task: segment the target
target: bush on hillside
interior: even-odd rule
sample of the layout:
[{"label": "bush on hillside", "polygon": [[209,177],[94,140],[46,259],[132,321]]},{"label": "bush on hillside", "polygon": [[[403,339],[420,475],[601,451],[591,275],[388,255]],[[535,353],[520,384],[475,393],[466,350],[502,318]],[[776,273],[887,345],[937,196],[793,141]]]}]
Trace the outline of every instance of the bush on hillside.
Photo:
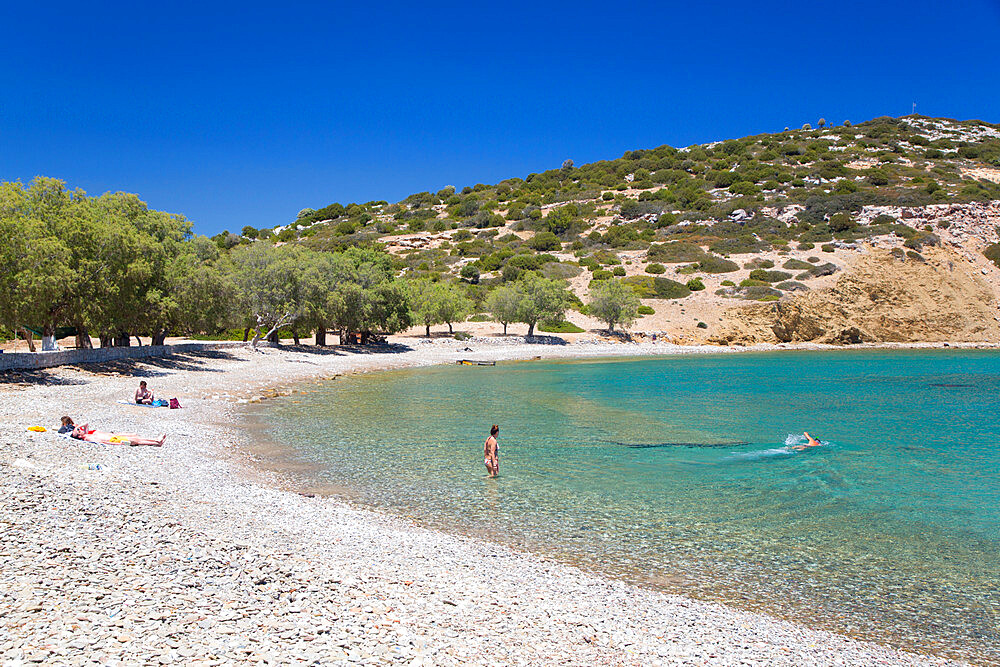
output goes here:
[{"label": "bush on hillside", "polygon": [[622,279],[623,283],[630,285],[641,298],[677,299],[686,297],[690,295],[690,290],[683,284],[663,277],[641,276],[631,276]]},{"label": "bush on hillside", "polygon": [[694,291],[700,291],[706,289],[706,287],[700,278],[695,277],[687,281],[686,286],[689,290]]},{"label": "bush on hillside", "polygon": [[749,233],[732,238],[725,238],[714,242],[708,247],[711,252],[723,255],[742,254],[758,253],[770,249],[770,245],[763,241],[759,240]]},{"label": "bush on hillside", "polygon": [[780,271],[771,271],[763,269],[755,269],[749,273],[749,279],[762,281],[768,283],[775,283],[790,279],[793,275]]},{"label": "bush on hillside", "polygon": [[706,255],[703,259],[698,262],[697,266],[698,270],[707,273],[726,273],[738,270],[739,266],[736,262],[712,255]]},{"label": "bush on hillside", "polygon": [[772,260],[757,257],[752,259],[744,265],[744,269],[769,269],[774,267],[775,265]]},{"label": "bush on hillside", "polygon": [[682,241],[674,241],[666,243],[651,244],[647,252],[647,260],[664,263],[677,263],[696,262],[702,259],[706,254],[704,250],[699,246],[695,244]]},{"label": "bush on hillside", "polygon": [[800,271],[805,270],[810,270],[814,267],[807,262],[801,260],[795,259],[788,259],[781,267],[785,269]]},{"label": "bush on hillside", "polygon": [[1000,243],[995,243],[988,246],[983,252],[984,256],[1000,268]]},{"label": "bush on hillside", "polygon": [[665,267],[661,264],[657,263],[652,263],[647,265],[645,269],[646,273],[653,274],[662,274],[666,271]]},{"label": "bush on hillside", "polygon": [[561,250],[561,240],[552,232],[546,231],[537,233],[527,242],[530,248],[540,251]]},{"label": "bush on hillside", "polygon": [[640,315],[650,315],[655,314],[655,310],[651,307],[646,305],[642,305],[638,307],[637,312]]}]

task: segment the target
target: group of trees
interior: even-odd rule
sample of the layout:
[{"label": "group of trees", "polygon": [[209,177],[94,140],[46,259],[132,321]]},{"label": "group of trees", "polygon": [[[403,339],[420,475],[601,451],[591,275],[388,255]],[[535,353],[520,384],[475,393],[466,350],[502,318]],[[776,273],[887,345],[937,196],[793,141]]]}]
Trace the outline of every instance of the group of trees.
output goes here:
[{"label": "group of trees", "polygon": [[192,233],[191,224],[183,217],[149,209],[136,195],[115,192],[89,198],[82,190],[68,191],[62,181],[39,177],[26,187],[17,182],[0,185],[0,326],[23,334],[34,351],[33,334],[42,335],[44,349],[52,349],[57,327],[72,327],[77,333],[77,347],[90,347],[92,334],[104,345],[130,345],[130,337],[150,336],[153,344],[161,344],[169,333],[213,333],[239,326],[257,342],[285,325],[319,331],[321,339],[328,327],[351,333],[398,332],[410,326],[409,289],[397,276],[390,256],[377,250],[352,248],[336,253],[316,252],[291,244],[278,246],[262,241],[228,247]]},{"label": "group of trees", "polygon": [[[335,252],[313,250],[298,244],[283,244],[261,239],[230,245],[192,233],[191,223],[181,216],[152,210],[134,194],[110,193],[92,198],[80,190],[69,191],[60,180],[38,177],[28,187],[17,182],[0,185],[0,327],[23,333],[33,351],[33,334],[42,335],[44,348],[52,349],[57,328],[70,327],[77,332],[77,347],[90,347],[92,334],[105,346],[128,346],[131,339],[146,336],[161,345],[168,334],[212,334],[239,327],[253,344],[289,328],[295,337],[316,331],[318,343],[325,344],[327,330],[362,335],[400,332],[415,323],[424,326],[428,336],[432,325],[462,322],[475,310],[485,310],[505,327],[514,322],[526,323],[530,337],[540,321],[559,321],[575,300],[563,281],[546,278],[529,269],[485,294],[477,292],[478,308],[470,297],[472,285],[438,276],[405,279],[399,276],[400,267],[389,253],[370,247],[351,247]],[[596,286],[592,312],[613,327],[635,319],[636,295],[615,280]]]}]

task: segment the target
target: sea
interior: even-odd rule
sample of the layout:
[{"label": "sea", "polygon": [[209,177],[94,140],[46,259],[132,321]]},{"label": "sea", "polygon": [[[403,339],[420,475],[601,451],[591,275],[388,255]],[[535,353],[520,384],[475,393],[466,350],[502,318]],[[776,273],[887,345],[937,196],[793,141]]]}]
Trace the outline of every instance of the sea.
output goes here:
[{"label": "sea", "polygon": [[[494,366],[442,366],[347,376],[302,388],[304,392],[249,407],[249,415],[314,487],[338,489],[352,502],[402,516],[426,526],[480,537],[563,560],[587,570],[644,586],[767,613],[887,645],[1000,665],[1000,352],[980,350],[847,350],[685,355],[654,358],[502,362]],[[500,426],[500,476],[488,478],[483,462],[483,445],[492,423]],[[806,430],[822,444],[801,450]]]}]

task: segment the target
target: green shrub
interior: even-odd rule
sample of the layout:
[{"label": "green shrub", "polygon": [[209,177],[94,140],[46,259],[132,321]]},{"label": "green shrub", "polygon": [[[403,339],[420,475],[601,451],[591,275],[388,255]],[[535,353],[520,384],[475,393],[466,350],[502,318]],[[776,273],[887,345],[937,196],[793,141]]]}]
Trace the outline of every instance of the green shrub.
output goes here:
[{"label": "green shrub", "polygon": [[683,275],[690,275],[698,272],[699,268],[698,264],[691,264],[676,269],[676,272]]},{"label": "green shrub", "polygon": [[647,265],[645,269],[646,273],[655,274],[663,274],[666,269],[662,264],[657,263],[653,263]]},{"label": "green shrub", "polygon": [[592,281],[599,281],[611,279],[613,276],[612,272],[604,269],[599,269],[593,272]]},{"label": "green shrub", "polygon": [[799,250],[807,250],[812,249],[815,247],[813,243],[809,242],[799,242],[797,246]]},{"label": "green shrub", "polygon": [[638,315],[650,315],[655,314],[655,310],[651,307],[646,305],[640,305],[637,310]]},{"label": "green shrub", "polygon": [[693,292],[696,291],[700,291],[705,289],[705,286],[701,279],[696,277],[691,279],[686,282],[686,287]]},{"label": "green shrub", "polygon": [[535,234],[528,242],[530,248],[540,251],[561,250],[561,241],[554,233],[547,231],[543,231]]},{"label": "green shrub", "polygon": [[663,277],[641,276],[631,276],[622,279],[623,282],[631,286],[641,298],[673,299],[686,297],[690,295],[690,289],[683,284]]},{"label": "green shrub", "polygon": [[904,247],[919,251],[925,246],[935,246],[940,245],[940,237],[932,233],[923,233],[911,237],[904,242]]},{"label": "green shrub", "polygon": [[620,266],[616,266],[612,271],[613,275],[617,277],[622,277],[626,275],[626,271],[624,267]]},{"label": "green shrub", "polygon": [[716,241],[709,246],[709,251],[719,254],[725,255],[758,253],[769,249],[771,247],[767,243],[759,240],[750,234],[744,234],[733,238],[726,238]]},{"label": "green shrub", "polygon": [[570,264],[555,262],[547,262],[541,267],[540,272],[545,278],[564,280],[568,280],[581,274],[583,270],[581,267]]},{"label": "green shrub", "polygon": [[821,261],[819,257],[813,256],[809,256],[811,257],[807,257],[807,261],[814,264],[818,263]]},{"label": "green shrub", "polygon": [[586,331],[571,322],[564,320],[560,321],[554,322],[551,321],[538,323],[538,330],[542,332],[551,333],[580,333]]},{"label": "green shrub", "polygon": [[1000,243],[995,243],[988,246],[983,252],[984,256],[1000,268]]},{"label": "green shrub", "polygon": [[739,287],[762,287],[771,285],[768,282],[750,278],[742,280],[739,284]]},{"label": "green shrub", "polygon": [[673,241],[673,242],[654,244],[650,245],[647,254],[647,260],[664,263],[677,263],[696,262],[702,259],[706,254],[700,246],[692,243],[681,241]]},{"label": "green shrub", "polygon": [[734,281],[728,280],[723,280],[721,283],[722,286],[734,287],[735,285]]},{"label": "green shrub", "polygon": [[712,255],[706,255],[703,259],[698,262],[698,269],[706,273],[725,273],[735,271],[739,269],[739,265],[735,262],[719,257]]},{"label": "green shrub", "polygon": [[460,332],[462,331],[454,333],[454,339],[461,341],[465,341],[471,339],[472,335],[466,332]]},{"label": "green shrub", "polygon": [[833,215],[828,222],[828,225],[831,231],[835,233],[840,233],[850,231],[857,227],[857,224],[848,213],[841,212]]},{"label": "green shrub", "polygon": [[460,276],[464,279],[473,284],[478,284],[480,277],[480,270],[475,266],[471,264],[465,264],[460,271]]},{"label": "green shrub", "polygon": [[792,281],[786,281],[775,285],[775,288],[786,291],[806,291],[810,288],[804,284],[800,282]]},{"label": "green shrub", "polygon": [[835,252],[835,247],[831,244],[823,244],[820,249],[824,252],[831,253]]},{"label": "green shrub", "polygon": [[923,262],[925,261],[925,258],[919,253],[913,250],[906,250],[906,256],[916,261]]},{"label": "green shrub", "polygon": [[812,269],[812,266],[807,262],[801,260],[795,259],[788,259],[782,266],[782,268],[786,269],[799,271]]},{"label": "green shrub", "polygon": [[769,269],[775,267],[773,260],[756,257],[751,260],[744,265],[744,269]]},{"label": "green shrub", "polygon": [[774,283],[783,281],[792,278],[791,274],[780,271],[770,271],[763,269],[755,269],[749,273],[749,279],[760,281],[767,283]]},{"label": "green shrub", "polygon": [[704,322],[703,321],[699,321],[696,326],[697,328],[702,329],[707,329],[708,325]]}]

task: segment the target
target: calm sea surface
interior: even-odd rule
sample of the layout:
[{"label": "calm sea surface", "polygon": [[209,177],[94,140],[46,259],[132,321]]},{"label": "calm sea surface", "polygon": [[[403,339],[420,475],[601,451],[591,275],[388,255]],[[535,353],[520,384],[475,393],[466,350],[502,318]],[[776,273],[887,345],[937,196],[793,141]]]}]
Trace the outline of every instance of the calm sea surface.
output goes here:
[{"label": "calm sea surface", "polygon": [[[311,465],[313,479],[351,488],[357,501],[411,517],[423,524],[480,535],[568,560],[585,568],[662,589],[799,618],[813,625],[897,645],[1000,665],[1000,353],[984,351],[842,352],[696,355],[656,359],[502,363],[495,367],[442,367],[341,378],[313,388],[317,390],[253,407],[272,439],[295,449],[294,458]],[[492,423],[500,424],[501,477],[486,479],[481,448]],[[804,429],[822,441],[824,446],[795,453]]]}]

